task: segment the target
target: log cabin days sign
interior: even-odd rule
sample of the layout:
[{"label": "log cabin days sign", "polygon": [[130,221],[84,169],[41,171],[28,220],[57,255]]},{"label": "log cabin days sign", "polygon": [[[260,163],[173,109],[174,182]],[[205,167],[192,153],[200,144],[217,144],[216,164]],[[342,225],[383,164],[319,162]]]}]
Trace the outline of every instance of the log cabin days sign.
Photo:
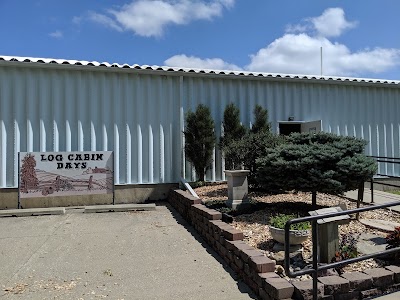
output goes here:
[{"label": "log cabin days sign", "polygon": [[113,151],[98,151],[94,152],[19,152],[19,198],[31,198],[53,196],[93,195],[98,194],[113,194],[114,190],[114,174]]}]

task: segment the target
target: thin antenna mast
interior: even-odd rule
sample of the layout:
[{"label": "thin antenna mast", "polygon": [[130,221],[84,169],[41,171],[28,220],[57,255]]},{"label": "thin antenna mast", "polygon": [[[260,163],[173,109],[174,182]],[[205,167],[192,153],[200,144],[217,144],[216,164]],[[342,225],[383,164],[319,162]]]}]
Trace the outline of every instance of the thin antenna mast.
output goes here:
[{"label": "thin antenna mast", "polygon": [[321,76],[323,76],[323,49],[321,45],[320,50],[320,68]]}]

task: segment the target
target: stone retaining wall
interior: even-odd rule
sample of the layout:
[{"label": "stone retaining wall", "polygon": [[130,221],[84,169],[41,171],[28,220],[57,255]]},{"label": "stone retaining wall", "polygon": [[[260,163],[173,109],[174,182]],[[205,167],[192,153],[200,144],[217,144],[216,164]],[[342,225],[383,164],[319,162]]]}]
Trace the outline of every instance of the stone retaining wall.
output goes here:
[{"label": "stone retaining wall", "polygon": [[[243,240],[244,236],[242,232],[222,221],[222,214],[201,204],[201,200],[192,196],[183,190],[171,190],[168,199],[170,203],[195,229],[203,238],[225,261],[262,300],[301,299],[312,299],[312,280],[289,282],[275,273],[275,262],[267,257],[260,251],[246,244]],[[365,299],[386,292],[400,290],[400,267],[396,266],[387,266],[389,267],[372,269],[361,272],[346,273],[341,276],[319,277],[318,290],[319,298],[337,300]]]}]

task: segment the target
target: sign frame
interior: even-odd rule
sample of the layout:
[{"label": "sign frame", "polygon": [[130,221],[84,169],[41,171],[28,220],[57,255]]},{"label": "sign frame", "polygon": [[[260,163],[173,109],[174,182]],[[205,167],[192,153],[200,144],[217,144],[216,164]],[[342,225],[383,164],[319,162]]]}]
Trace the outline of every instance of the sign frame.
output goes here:
[{"label": "sign frame", "polygon": [[115,205],[115,196],[114,151],[99,151],[33,152],[21,152],[18,152],[18,208],[21,208],[21,199],[65,196],[74,196],[97,195],[112,194],[112,204]]}]

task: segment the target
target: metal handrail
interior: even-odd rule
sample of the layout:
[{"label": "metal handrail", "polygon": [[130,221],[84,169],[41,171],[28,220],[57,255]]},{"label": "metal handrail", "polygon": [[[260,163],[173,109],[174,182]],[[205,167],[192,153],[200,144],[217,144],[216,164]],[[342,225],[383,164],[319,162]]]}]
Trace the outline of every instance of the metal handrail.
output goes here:
[{"label": "metal handrail", "polygon": [[[396,164],[400,164],[400,158],[391,157],[377,156],[368,156],[368,157],[376,159],[377,162]],[[373,176],[370,180],[371,199],[371,203],[374,203],[374,180]],[[379,182],[381,185],[393,187],[400,188],[400,186],[382,182]],[[400,178],[400,176],[396,176],[383,174],[378,173],[375,175],[384,176],[385,176],[389,178]],[[392,160],[393,161],[388,161],[388,159]],[[385,159],[386,160],[381,160],[381,159]]]},{"label": "metal handrail", "polygon": [[[400,205],[400,201],[397,201],[389,203],[354,209],[311,216],[293,219],[288,221],[285,225],[285,243],[284,247],[285,253],[285,265],[284,263],[286,274],[290,277],[294,277],[307,274],[312,274],[313,280],[313,299],[317,300],[317,294],[318,272],[320,271],[343,266],[349,264],[384,255],[400,252],[400,247],[374,253],[344,260],[339,262],[329,263],[322,266],[318,266],[318,227],[317,220],[319,219],[339,216],[357,213]],[[312,223],[313,262],[313,267],[310,269],[293,272],[290,271],[289,240],[289,235],[290,225],[298,223],[305,222],[308,221]]]},{"label": "metal handrail", "polygon": [[377,173],[376,175],[389,178],[400,178],[400,176],[398,176],[383,174]]},{"label": "metal handrail", "polygon": [[400,160],[400,158],[396,157],[392,157],[378,156],[370,156],[368,157],[380,159],[382,158],[383,159],[387,159]]}]

